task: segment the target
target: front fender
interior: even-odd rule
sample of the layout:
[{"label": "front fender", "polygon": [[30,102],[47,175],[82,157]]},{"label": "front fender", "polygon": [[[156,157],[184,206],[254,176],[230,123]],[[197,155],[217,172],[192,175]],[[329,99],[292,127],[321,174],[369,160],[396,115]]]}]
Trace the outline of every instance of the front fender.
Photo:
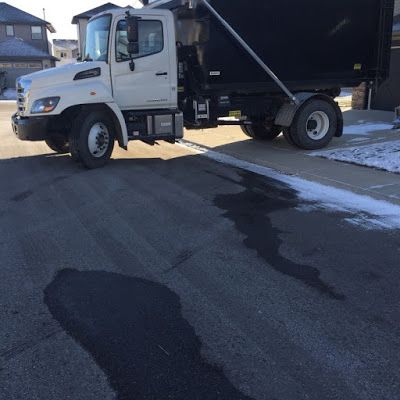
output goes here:
[{"label": "front fender", "polygon": [[110,103],[114,102],[110,87],[100,80],[88,80],[75,83],[62,84],[57,86],[48,87],[41,90],[35,90],[32,97],[29,99],[28,114],[25,115],[27,116],[31,115],[30,110],[35,100],[36,100],[48,97],[60,97],[59,103],[53,112],[42,114],[32,114],[35,116],[44,116],[58,115],[68,108],[81,104],[89,104]]},{"label": "front fender", "polygon": [[119,139],[119,142],[120,146],[126,150],[127,150],[128,140],[128,133],[125,121],[125,119],[120,109],[116,103],[112,102],[113,103],[106,103],[106,104],[110,109],[113,113],[115,117],[118,121],[120,126],[121,140],[122,138],[121,142]]}]

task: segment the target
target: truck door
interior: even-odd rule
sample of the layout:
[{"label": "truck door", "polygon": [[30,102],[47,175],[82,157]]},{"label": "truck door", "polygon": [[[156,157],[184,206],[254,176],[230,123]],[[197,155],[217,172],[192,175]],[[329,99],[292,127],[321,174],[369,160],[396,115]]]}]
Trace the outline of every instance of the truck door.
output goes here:
[{"label": "truck door", "polygon": [[114,98],[119,107],[124,110],[156,109],[173,107],[175,105],[172,86],[173,73],[170,68],[172,64],[170,60],[167,26],[167,18],[163,16],[153,15],[149,16],[141,16],[139,23],[139,52],[134,57],[134,72],[130,68],[130,58],[127,51],[127,25],[124,17],[116,22],[115,26],[113,51],[111,53],[111,72]]}]

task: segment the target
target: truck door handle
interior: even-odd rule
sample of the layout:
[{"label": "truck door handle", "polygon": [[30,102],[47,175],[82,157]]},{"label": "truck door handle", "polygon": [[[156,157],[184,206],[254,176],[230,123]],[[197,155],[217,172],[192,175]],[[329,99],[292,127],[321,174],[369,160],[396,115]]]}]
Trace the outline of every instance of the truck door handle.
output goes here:
[{"label": "truck door handle", "polygon": [[166,76],[169,74],[166,72],[158,72],[154,75],[159,76]]}]

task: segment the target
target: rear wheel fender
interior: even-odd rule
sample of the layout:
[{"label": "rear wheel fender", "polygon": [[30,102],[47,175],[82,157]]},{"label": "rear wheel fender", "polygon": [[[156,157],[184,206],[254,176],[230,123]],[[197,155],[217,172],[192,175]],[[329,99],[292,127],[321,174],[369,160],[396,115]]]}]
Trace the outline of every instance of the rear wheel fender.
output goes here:
[{"label": "rear wheel fender", "polygon": [[299,104],[290,103],[286,103],[282,105],[275,119],[275,125],[289,128],[292,124],[295,117],[298,111],[309,101],[318,99],[323,100],[329,103],[334,107],[338,122],[336,130],[334,136],[339,137],[343,135],[343,116],[340,108],[337,103],[331,97],[327,95],[322,93],[317,93],[302,92],[296,93],[296,97],[299,101]]}]

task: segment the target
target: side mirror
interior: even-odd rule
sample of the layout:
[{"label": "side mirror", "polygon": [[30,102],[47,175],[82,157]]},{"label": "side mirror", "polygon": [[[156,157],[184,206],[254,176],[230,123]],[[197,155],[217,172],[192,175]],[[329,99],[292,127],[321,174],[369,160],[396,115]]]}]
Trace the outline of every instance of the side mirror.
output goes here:
[{"label": "side mirror", "polygon": [[129,66],[132,73],[135,69],[135,63],[133,59],[134,55],[139,53],[139,28],[138,24],[139,18],[131,15],[130,15],[128,11],[126,18],[127,24],[127,38],[128,40],[127,51],[131,59]]},{"label": "side mirror", "polygon": [[127,30],[128,48],[128,52],[130,55],[135,54],[137,54],[139,49],[139,28],[138,24],[139,18],[134,16],[129,15],[126,17],[127,25]]},{"label": "side mirror", "polygon": [[129,42],[127,48],[128,54],[132,55],[140,53],[139,52],[139,46],[138,42]]}]

